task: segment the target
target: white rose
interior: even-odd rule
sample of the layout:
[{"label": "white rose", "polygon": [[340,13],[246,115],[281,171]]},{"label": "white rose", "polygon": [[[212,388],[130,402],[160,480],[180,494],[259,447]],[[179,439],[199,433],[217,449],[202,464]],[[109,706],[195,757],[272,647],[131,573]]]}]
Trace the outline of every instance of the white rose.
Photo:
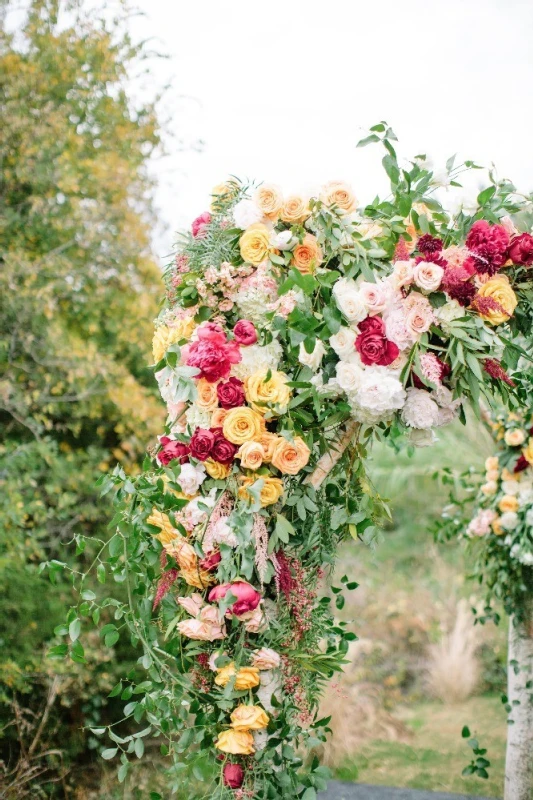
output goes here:
[{"label": "white rose", "polygon": [[414,267],[413,274],[416,285],[424,291],[429,292],[436,291],[440,286],[444,273],[444,269],[440,266],[431,262],[422,261]]},{"label": "white rose", "polygon": [[195,466],[189,463],[181,465],[181,470],[177,480],[183,492],[188,495],[195,495],[201,485],[206,478],[206,472],[203,463]]},{"label": "white rose", "polygon": [[516,512],[508,511],[501,515],[499,521],[504,530],[511,531],[517,527],[519,519]]},{"label": "white rose", "polygon": [[357,364],[349,361],[339,361],[336,367],[336,380],[339,386],[348,394],[355,392],[359,386],[364,372]]},{"label": "white rose", "polygon": [[518,495],[520,489],[520,485],[519,481],[515,480],[507,480],[502,482],[502,489],[505,494],[510,495],[514,495],[512,496]]},{"label": "white rose", "polygon": [[330,337],[329,343],[340,359],[346,359],[355,353],[355,344],[356,334],[352,329],[342,326],[337,333]]},{"label": "white rose", "polygon": [[533,503],[533,487],[528,484],[524,485],[520,485],[518,497],[519,502],[521,506],[528,505]]},{"label": "white rose", "polygon": [[299,240],[292,234],[291,230],[285,230],[280,232],[273,232],[270,240],[273,247],[280,250],[288,250],[293,248]]},{"label": "white rose", "polygon": [[526,566],[529,566],[533,565],[533,553],[529,552],[522,552],[520,559],[521,563]]},{"label": "white rose", "polygon": [[350,279],[342,278],[334,284],[332,293],[338,308],[348,321],[353,324],[356,324],[364,319],[367,315],[366,308],[362,300],[355,282]]},{"label": "white rose", "polygon": [[304,341],[300,344],[298,360],[302,364],[311,368],[315,372],[319,369],[322,359],[326,352],[326,350],[323,344],[320,340],[316,340],[313,351],[309,353],[305,350]]},{"label": "white rose", "polygon": [[436,402],[432,398],[429,392],[412,387],[407,390],[407,398],[401,414],[402,419],[407,426],[422,429],[428,429],[437,426],[439,421],[439,408]]},{"label": "white rose", "polygon": [[233,209],[233,216],[236,227],[244,230],[254,224],[263,220],[263,214],[260,208],[256,205],[254,201],[249,199],[243,199],[237,203]]}]

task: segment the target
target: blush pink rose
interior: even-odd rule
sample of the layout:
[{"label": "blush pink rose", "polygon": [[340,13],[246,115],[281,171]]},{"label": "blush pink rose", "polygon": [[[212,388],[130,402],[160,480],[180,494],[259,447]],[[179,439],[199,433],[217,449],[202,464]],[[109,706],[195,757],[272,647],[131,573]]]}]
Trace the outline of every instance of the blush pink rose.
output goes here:
[{"label": "blush pink rose", "polygon": [[261,594],[248,583],[240,581],[232,583],[219,584],[219,585],[210,590],[208,598],[210,602],[217,602],[225,597],[229,590],[237,599],[230,608],[231,612],[237,616],[247,613],[256,609],[261,599]]},{"label": "blush pink rose", "polygon": [[210,212],[204,212],[193,221],[191,228],[193,237],[196,238],[201,238],[205,237],[207,225],[210,223],[212,218]]},{"label": "blush pink rose", "polygon": [[258,338],[254,324],[248,320],[239,320],[234,327],[233,331],[235,339],[240,345],[247,346],[253,345],[257,342]]}]

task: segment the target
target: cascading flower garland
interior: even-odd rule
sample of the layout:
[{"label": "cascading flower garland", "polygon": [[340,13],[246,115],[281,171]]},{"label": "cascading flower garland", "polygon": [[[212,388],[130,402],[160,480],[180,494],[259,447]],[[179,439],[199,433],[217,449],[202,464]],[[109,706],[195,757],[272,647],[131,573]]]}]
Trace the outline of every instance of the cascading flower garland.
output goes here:
[{"label": "cascading flower garland", "polygon": [[[103,755],[120,757],[119,777],[123,780],[147,730],[166,739],[162,752],[172,758],[172,789],[187,783],[188,796],[247,798],[311,798],[326,785],[327,771],[304,753],[324,740],[328,721],[317,714],[322,686],[342,666],[352,633],[330,608],[343,608],[343,590],[357,587],[346,575],[328,592],[323,582],[335,564],[340,542],[349,537],[369,541],[387,509],[365,476],[364,459],[373,434],[422,446],[433,442],[435,429],[464,414],[463,404],[497,392],[507,402],[514,391],[507,370],[518,358],[510,333],[529,324],[525,293],[533,260],[533,236],[517,231],[508,215],[521,206],[509,182],[494,183],[480,194],[477,214],[450,217],[435,198],[433,175],[419,159],[400,170],[389,129],[379,124],[369,140],[381,140],[387,151],[383,163],[391,181],[392,197],[360,209],[350,186],[332,181],[312,196],[285,195],[274,185],[247,186],[233,180],[214,189],[210,211],[198,217],[180,241],[175,259],[166,271],[167,303],[156,324],[153,346],[156,377],[169,414],[159,446],[136,479],[117,471],[103,480],[105,491],[115,489],[117,531],[109,544],[108,565],[116,581],[126,586],[127,601],[111,596],[99,602],[85,590],[84,607],[70,610],[69,624],[85,613],[108,620],[110,607],[116,617],[102,628],[106,643],[115,644],[124,626],[144,651],[139,663],[148,673],[142,682],[134,671],[113,691],[127,702],[123,714],[147,725],[138,735],[121,737],[108,727],[113,744]],[[464,168],[447,164],[452,182]],[[106,581],[103,560],[99,557],[99,579]],[[76,635],[74,657],[84,657]]]}]

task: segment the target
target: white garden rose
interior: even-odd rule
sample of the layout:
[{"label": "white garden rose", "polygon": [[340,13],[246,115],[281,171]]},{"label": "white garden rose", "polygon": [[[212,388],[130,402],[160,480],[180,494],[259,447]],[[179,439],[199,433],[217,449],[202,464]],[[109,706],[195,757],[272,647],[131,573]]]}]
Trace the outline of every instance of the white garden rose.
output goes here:
[{"label": "white garden rose", "polygon": [[348,394],[355,392],[359,388],[364,371],[359,365],[351,361],[341,361],[336,364],[336,380],[341,389]]},{"label": "white garden rose", "polygon": [[515,496],[518,495],[520,489],[520,485],[519,481],[515,480],[507,480],[502,482],[502,488],[503,492],[507,495],[511,495]]},{"label": "white garden rose", "polygon": [[388,292],[383,280],[375,283],[363,281],[359,285],[359,293],[367,311],[368,315],[372,316],[382,312],[386,308],[388,297]]},{"label": "white garden rose", "polygon": [[342,278],[334,284],[332,292],[334,298],[337,306],[347,320],[354,325],[363,320],[367,315],[366,308],[360,294],[356,283],[351,279]]},{"label": "white garden rose", "polygon": [[329,338],[329,343],[340,359],[347,359],[355,353],[355,345],[356,333],[350,328],[343,326],[342,325],[338,332]]},{"label": "white garden rose", "polygon": [[186,463],[181,466],[180,474],[177,480],[183,492],[188,495],[195,495],[203,482],[206,478],[206,472],[202,463],[194,466],[190,463]]},{"label": "white garden rose", "polygon": [[357,403],[361,407],[381,416],[401,408],[405,402],[406,394],[403,386],[399,379],[387,368],[378,366],[371,366],[363,370],[359,386],[354,396]]},{"label": "white garden rose", "polygon": [[298,360],[302,364],[311,368],[315,372],[319,369],[322,359],[326,352],[326,349],[320,340],[316,340],[314,348],[312,352],[308,353],[305,349],[303,341],[300,345]]},{"label": "white garden rose", "polygon": [[428,391],[411,387],[407,391],[407,397],[401,413],[402,420],[407,426],[420,429],[428,429],[437,426],[439,421],[439,408],[437,404],[433,399]]},{"label": "white garden rose", "polygon": [[244,230],[252,225],[262,221],[263,219],[263,213],[253,200],[247,199],[243,199],[237,203],[233,209],[233,216],[236,227]]},{"label": "white garden rose", "polygon": [[503,529],[507,531],[512,531],[517,527],[519,520],[517,513],[512,511],[509,511],[504,513],[500,516],[499,521]]},{"label": "white garden rose", "polygon": [[444,273],[444,269],[440,266],[431,262],[422,261],[414,267],[413,273],[415,284],[425,292],[432,292],[437,290],[441,283]]},{"label": "white garden rose", "polygon": [[533,484],[529,483],[520,482],[520,486],[518,494],[518,498],[520,506],[522,507],[526,505],[533,504]]}]

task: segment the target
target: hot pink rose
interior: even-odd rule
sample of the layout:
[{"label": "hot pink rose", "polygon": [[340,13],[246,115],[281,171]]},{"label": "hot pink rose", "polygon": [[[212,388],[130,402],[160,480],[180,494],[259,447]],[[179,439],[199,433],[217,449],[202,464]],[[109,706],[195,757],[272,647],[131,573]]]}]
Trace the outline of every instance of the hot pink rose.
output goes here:
[{"label": "hot pink rose", "polygon": [[246,400],[243,382],[237,378],[233,377],[230,377],[227,382],[218,384],[217,389],[217,394],[219,403],[222,408],[228,409],[245,405]]},{"label": "hot pink rose", "polygon": [[221,584],[210,590],[208,598],[210,602],[217,602],[225,597],[228,591],[238,599],[231,607],[231,612],[237,616],[247,613],[256,609],[261,599],[260,593],[252,586],[248,582],[236,581],[238,582]]},{"label": "hot pink rose", "polygon": [[[241,355],[237,343],[233,342],[218,343],[205,338],[201,338],[191,344],[187,352],[186,361],[187,365],[199,368],[200,374],[196,377],[203,377],[210,382],[214,382],[229,376],[232,364],[240,363]],[[217,334],[209,334],[214,338]]]},{"label": "hot pink rose", "polygon": [[244,780],[244,770],[242,766],[238,764],[228,762],[224,765],[223,772],[223,781],[225,785],[233,789],[240,788]]},{"label": "hot pink rose", "polygon": [[211,457],[218,462],[226,465],[232,462],[239,447],[228,441],[224,436],[221,428],[213,428],[209,430],[214,434],[214,438],[210,453]]},{"label": "hot pink rose", "polygon": [[239,320],[236,324],[233,331],[235,339],[240,345],[247,346],[255,344],[258,339],[257,333],[254,324],[247,320]]},{"label": "hot pink rose", "polygon": [[187,462],[190,450],[188,445],[171,439],[165,436],[160,439],[162,447],[160,451],[158,452],[157,457],[161,464],[166,465],[173,460],[178,459],[182,464]]},{"label": "hot pink rose", "polygon": [[385,331],[385,325],[382,319],[376,315],[365,319],[359,324],[360,333],[357,337],[355,343],[355,347],[364,365],[374,365],[389,366],[398,356],[400,351],[397,345],[386,338]]},{"label": "hot pink rose", "polygon": [[512,238],[509,253],[509,257],[515,264],[520,265],[529,266],[533,265],[533,237],[528,233],[523,233]]},{"label": "hot pink rose", "polygon": [[211,215],[209,212],[205,212],[194,220],[191,227],[192,231],[193,238],[201,238],[205,237],[206,233],[206,227],[211,221]]},{"label": "hot pink rose", "polygon": [[197,428],[190,440],[190,452],[193,457],[201,461],[205,461],[210,457],[215,439],[214,433],[209,430]]}]

